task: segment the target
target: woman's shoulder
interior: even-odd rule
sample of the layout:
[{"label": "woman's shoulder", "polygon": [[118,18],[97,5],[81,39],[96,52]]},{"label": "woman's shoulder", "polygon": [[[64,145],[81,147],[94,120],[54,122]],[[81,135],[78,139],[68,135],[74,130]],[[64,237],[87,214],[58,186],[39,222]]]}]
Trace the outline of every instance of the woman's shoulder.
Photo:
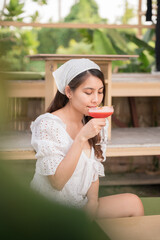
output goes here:
[{"label": "woman's shoulder", "polygon": [[59,116],[58,118],[58,115],[50,113],[45,113],[43,114],[42,114],[39,116],[33,121],[32,120],[31,126],[31,130],[33,130],[33,128],[37,126],[41,126],[45,125],[45,127],[49,127],[48,128],[52,126],[53,124],[56,128],[56,126],[60,127],[60,126],[64,128],[66,127],[64,123],[63,122]]}]

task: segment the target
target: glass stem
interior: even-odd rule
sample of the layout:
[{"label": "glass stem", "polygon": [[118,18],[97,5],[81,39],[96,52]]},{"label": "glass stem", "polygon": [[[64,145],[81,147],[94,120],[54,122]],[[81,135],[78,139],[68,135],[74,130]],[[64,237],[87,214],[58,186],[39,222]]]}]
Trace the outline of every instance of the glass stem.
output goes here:
[{"label": "glass stem", "polygon": [[105,138],[104,127],[101,129],[101,142],[104,142],[105,140]]}]

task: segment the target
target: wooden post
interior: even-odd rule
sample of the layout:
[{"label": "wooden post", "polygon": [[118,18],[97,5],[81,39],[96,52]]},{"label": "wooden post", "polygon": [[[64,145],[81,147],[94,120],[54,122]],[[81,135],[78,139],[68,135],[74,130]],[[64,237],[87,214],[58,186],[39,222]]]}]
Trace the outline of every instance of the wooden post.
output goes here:
[{"label": "wooden post", "polygon": [[[107,61],[107,64],[106,62],[100,63],[99,64],[100,67],[102,72],[103,72],[105,80],[106,94],[105,93],[104,105],[111,106],[112,102],[111,93],[111,86],[112,80],[111,82],[112,70],[112,65],[111,61]],[[109,141],[111,138],[111,117],[108,118],[109,122],[108,137]]]},{"label": "wooden post", "polygon": [[[111,106],[112,104],[111,90],[112,78],[111,80],[112,76],[112,65],[111,61],[107,63],[108,67],[107,68],[108,72],[107,70],[107,81],[108,79],[107,87],[106,96],[107,94],[106,99],[106,105]],[[109,122],[108,136],[108,140],[112,139],[111,138],[111,116],[108,118]]]},{"label": "wooden post", "polygon": [[142,0],[139,0],[138,7],[138,35],[137,33],[138,38],[141,38],[142,36],[142,30],[141,26],[142,24],[141,20],[142,14],[141,16],[142,10]]},{"label": "wooden post", "polygon": [[46,111],[54,97],[57,90],[57,89],[52,73],[54,71],[57,69],[57,62],[51,61],[46,60],[45,69],[45,74],[46,72],[45,79],[45,109]]}]

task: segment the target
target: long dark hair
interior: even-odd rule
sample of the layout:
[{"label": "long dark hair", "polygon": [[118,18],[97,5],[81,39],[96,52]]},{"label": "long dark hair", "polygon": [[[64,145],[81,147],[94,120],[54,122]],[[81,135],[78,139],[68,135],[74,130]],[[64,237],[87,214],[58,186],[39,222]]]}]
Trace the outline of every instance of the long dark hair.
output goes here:
[{"label": "long dark hair", "polygon": [[[92,75],[99,78],[102,82],[104,87],[103,92],[103,98],[102,102],[104,105],[105,91],[105,86],[104,77],[103,73],[99,70],[95,69],[90,69],[92,70],[88,70],[81,73],[74,78],[73,77],[72,81],[68,84],[71,90],[74,91],[87,79],[89,75]],[[53,100],[48,108],[46,112],[52,113],[53,112],[62,108],[67,104],[69,100],[67,96],[61,93],[57,90],[56,94]],[[96,145],[100,140],[101,139],[100,134],[99,134],[94,137],[89,139],[88,141],[91,147],[92,145],[94,149],[96,157],[103,160],[102,151],[99,145]],[[85,124],[93,117],[88,116],[84,116],[84,122]]]}]

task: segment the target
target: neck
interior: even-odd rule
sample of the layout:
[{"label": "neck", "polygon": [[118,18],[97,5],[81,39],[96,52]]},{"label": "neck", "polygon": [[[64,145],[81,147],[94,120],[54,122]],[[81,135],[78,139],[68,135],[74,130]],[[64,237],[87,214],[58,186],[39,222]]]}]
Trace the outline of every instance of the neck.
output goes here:
[{"label": "neck", "polygon": [[77,123],[82,123],[82,122],[84,115],[79,112],[70,105],[70,103],[68,103],[64,108],[65,113],[70,122]]}]

